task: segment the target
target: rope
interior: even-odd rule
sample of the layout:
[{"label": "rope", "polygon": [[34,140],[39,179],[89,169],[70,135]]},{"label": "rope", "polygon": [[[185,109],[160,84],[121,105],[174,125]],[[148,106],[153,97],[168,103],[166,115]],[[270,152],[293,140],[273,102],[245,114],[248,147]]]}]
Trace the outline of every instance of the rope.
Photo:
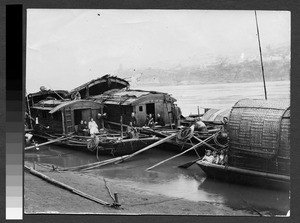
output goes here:
[{"label": "rope", "polygon": [[[219,134],[215,135],[213,138],[214,141],[217,146],[221,147],[221,149],[223,149],[227,147],[228,147],[228,143],[227,143],[223,145],[217,140],[218,135],[222,132],[219,132]],[[220,129],[223,130],[224,132],[224,129]]]},{"label": "rope", "polygon": [[193,137],[194,131],[194,125],[190,126],[192,127],[188,127],[181,130],[180,131],[177,135],[176,139],[177,143],[178,141],[185,142],[189,140]]}]

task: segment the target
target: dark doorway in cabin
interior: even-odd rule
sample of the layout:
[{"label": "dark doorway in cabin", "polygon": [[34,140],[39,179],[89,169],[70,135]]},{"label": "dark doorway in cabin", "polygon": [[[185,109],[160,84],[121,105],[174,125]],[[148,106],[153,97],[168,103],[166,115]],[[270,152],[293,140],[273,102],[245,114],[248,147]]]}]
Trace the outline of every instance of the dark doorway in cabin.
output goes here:
[{"label": "dark doorway in cabin", "polygon": [[75,109],[74,112],[74,119],[75,125],[81,124],[80,123],[81,120],[86,121],[88,122],[91,116],[91,110],[89,109]]},{"label": "dark doorway in cabin", "polygon": [[75,125],[81,124],[80,123],[80,122],[82,119],[82,114],[81,110],[74,110],[74,119]]},{"label": "dark doorway in cabin", "polygon": [[155,104],[153,103],[150,103],[146,104],[146,114],[150,114],[150,112],[153,116],[154,118],[155,116]]}]

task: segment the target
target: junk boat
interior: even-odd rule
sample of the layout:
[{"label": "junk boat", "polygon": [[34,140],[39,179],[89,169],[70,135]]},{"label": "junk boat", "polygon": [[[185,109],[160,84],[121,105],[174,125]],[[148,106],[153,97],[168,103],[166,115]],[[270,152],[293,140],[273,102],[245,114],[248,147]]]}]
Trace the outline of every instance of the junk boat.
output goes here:
[{"label": "junk boat", "polygon": [[30,108],[31,117],[34,121],[32,134],[33,133],[34,137],[45,139],[58,145],[71,147],[75,149],[79,149],[88,150],[92,152],[96,151],[100,154],[111,154],[114,156],[129,154],[141,149],[159,140],[157,137],[150,137],[146,135],[140,135],[134,138],[130,138],[126,135],[110,131],[104,130],[101,131],[92,135],[87,134],[85,135],[79,134],[78,127],[82,119],[83,120],[87,121],[93,118],[99,127],[101,120],[97,119],[98,115],[103,113],[103,105],[99,103],[89,100],[58,100],[52,99],[50,100],[46,99],[37,103]]},{"label": "junk boat", "polygon": [[289,189],[290,185],[290,106],[289,101],[281,100],[256,100],[244,99],[237,102],[233,107],[231,111],[227,128],[229,139],[229,145],[227,153],[228,158],[228,162],[224,165],[213,164],[205,161],[198,161],[197,163],[208,177],[223,180],[250,185],[257,185],[274,188]]},{"label": "junk boat", "polygon": [[[187,149],[200,141],[195,140],[193,141],[187,140],[188,137],[184,136],[185,132],[181,131],[180,127],[180,123],[184,118],[181,114],[180,108],[175,103],[177,100],[167,93],[152,91],[125,89],[113,89],[96,96],[89,97],[89,99],[104,105],[104,113],[108,115],[104,118],[104,122],[107,128],[109,129],[113,128],[118,129],[122,128],[120,122],[120,117],[122,117],[122,124],[123,128],[127,126],[132,119],[132,112],[136,120],[135,126],[136,126],[140,133],[154,136],[164,138],[174,133],[177,133],[177,137],[172,140],[166,141],[160,148],[176,151],[181,151]],[[205,121],[209,126],[208,130],[204,132],[200,132],[196,130],[191,133],[203,140],[204,140],[216,132],[219,131],[223,124],[223,119],[219,120],[222,115],[222,119],[226,115],[222,109],[223,114],[218,110],[214,110],[206,117],[205,115]],[[162,125],[147,125],[147,118],[150,113],[154,123],[158,121],[158,119],[163,120]],[[218,137],[218,139],[222,138],[220,143],[227,144],[227,136]],[[217,136],[209,141],[216,146],[217,140]],[[199,150],[204,150],[202,146]],[[227,112],[229,114],[228,109]]]}]

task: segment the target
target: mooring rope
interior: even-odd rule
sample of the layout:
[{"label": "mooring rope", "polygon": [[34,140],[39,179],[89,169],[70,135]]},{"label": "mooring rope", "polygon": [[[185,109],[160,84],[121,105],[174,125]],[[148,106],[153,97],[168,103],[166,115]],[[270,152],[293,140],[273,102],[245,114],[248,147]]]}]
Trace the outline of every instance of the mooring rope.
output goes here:
[{"label": "mooring rope", "polygon": [[192,127],[188,127],[183,129],[179,131],[177,135],[176,139],[177,143],[178,141],[185,142],[189,140],[193,137],[194,133],[194,125],[190,126]]}]

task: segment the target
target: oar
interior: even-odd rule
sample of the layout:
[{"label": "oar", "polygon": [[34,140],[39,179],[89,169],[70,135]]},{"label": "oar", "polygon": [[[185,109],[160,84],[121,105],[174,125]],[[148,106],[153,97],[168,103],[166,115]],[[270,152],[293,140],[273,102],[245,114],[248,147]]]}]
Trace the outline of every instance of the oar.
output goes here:
[{"label": "oar", "polygon": [[191,166],[197,162],[198,161],[202,159],[202,157],[198,158],[196,160],[190,161],[184,164],[177,166],[180,168],[187,168]]},{"label": "oar", "polygon": [[146,170],[150,170],[155,167],[163,163],[175,158],[184,154],[200,146],[205,142],[209,140],[215,136],[215,135],[219,133],[219,132],[216,133],[207,138],[201,142],[199,142],[199,143],[184,151],[183,152],[176,155],[160,162],[146,169]]},{"label": "oar", "polygon": [[143,152],[149,149],[159,145],[173,138],[177,135],[175,132],[173,135],[172,133],[169,137],[168,135],[167,137],[160,140],[142,149],[130,155],[129,155],[126,157],[115,163],[117,164],[122,162],[128,159],[134,157],[132,156],[138,155],[138,154]]},{"label": "oar", "polygon": [[[191,166],[197,162],[197,161],[202,159],[202,156],[200,159],[200,157],[195,160],[191,161],[190,161],[184,164],[177,166],[180,168],[187,168]],[[216,151],[217,149],[212,146],[206,142],[205,142],[197,137],[195,136],[193,136],[194,138],[200,142],[203,142],[204,144],[205,145],[212,149],[212,150]]]},{"label": "oar", "polygon": [[42,146],[46,145],[60,141],[66,140],[66,139],[74,137],[75,136],[68,136],[70,137],[63,136],[61,137],[56,139],[43,143],[27,147],[25,147],[25,150],[27,150]]}]

